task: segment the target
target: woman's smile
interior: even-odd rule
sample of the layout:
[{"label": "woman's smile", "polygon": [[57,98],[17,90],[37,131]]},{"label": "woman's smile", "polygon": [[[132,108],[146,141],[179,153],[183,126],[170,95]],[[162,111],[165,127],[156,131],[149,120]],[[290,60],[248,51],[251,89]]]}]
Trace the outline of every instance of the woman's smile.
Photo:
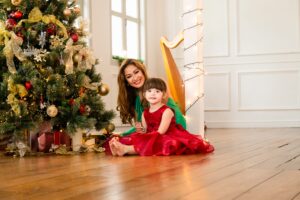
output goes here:
[{"label": "woman's smile", "polygon": [[128,65],[125,69],[124,71],[125,75],[125,77],[129,85],[135,88],[141,88],[143,85],[145,81],[145,77],[141,70],[136,67],[137,66],[132,65]]}]

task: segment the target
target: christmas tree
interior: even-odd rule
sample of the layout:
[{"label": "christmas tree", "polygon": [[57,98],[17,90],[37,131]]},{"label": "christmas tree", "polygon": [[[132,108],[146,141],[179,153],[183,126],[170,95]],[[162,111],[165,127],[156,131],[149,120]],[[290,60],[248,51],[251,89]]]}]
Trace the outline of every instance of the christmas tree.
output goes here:
[{"label": "christmas tree", "polygon": [[63,129],[70,134],[75,132],[77,128],[89,129],[94,128],[98,130],[107,127],[114,116],[114,112],[105,110],[101,96],[106,95],[109,89],[106,84],[102,83],[100,74],[96,73],[95,66],[98,62],[93,56],[85,40],[87,34],[85,30],[84,23],[80,23],[80,10],[75,0],[0,0],[0,116],[0,134],[20,135],[26,130],[30,130],[48,120],[54,129]]}]

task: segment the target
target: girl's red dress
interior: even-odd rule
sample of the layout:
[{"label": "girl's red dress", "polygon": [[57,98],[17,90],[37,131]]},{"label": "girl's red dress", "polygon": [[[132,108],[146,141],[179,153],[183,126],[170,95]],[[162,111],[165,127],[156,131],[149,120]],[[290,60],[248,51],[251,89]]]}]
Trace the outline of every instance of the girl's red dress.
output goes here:
[{"label": "girl's red dress", "polygon": [[122,144],[133,145],[135,150],[139,155],[144,156],[150,156],[155,155],[159,156],[176,155],[186,154],[207,153],[214,151],[214,147],[208,142],[202,139],[201,135],[196,135],[192,134],[187,131],[180,125],[176,124],[174,116],[172,119],[169,127],[165,134],[161,134],[157,131],[161,122],[163,113],[169,106],[164,105],[155,112],[149,112],[149,108],[144,110],[144,117],[146,121],[147,127],[146,133],[133,133],[128,136],[121,137],[119,140]]}]

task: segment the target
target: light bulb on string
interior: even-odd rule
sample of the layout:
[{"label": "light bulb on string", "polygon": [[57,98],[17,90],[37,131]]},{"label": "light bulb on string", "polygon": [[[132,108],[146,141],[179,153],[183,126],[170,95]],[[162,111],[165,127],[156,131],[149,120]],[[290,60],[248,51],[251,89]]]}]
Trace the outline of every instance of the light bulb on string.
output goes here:
[{"label": "light bulb on string", "polygon": [[188,124],[190,121],[190,117],[186,115],[185,114],[185,119]]}]

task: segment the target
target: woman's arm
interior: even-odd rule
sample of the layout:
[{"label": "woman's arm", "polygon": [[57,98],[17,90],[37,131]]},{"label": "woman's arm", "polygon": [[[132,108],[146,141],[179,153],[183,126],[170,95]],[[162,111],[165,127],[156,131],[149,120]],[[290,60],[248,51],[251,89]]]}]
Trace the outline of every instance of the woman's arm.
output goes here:
[{"label": "woman's arm", "polygon": [[176,124],[178,124],[182,125],[183,128],[186,129],[186,121],[183,114],[182,113],[180,109],[177,104],[176,104],[172,98],[168,98],[168,101],[166,105],[168,106],[174,111],[175,115]]},{"label": "woman's arm", "polygon": [[134,132],[136,132],[136,128],[135,127],[131,127],[130,129],[120,134],[122,136],[126,136],[132,134]]},{"label": "woman's arm", "polygon": [[159,126],[158,131],[160,134],[164,134],[168,129],[170,125],[172,117],[174,116],[174,114],[171,109],[167,108],[164,112],[162,116],[162,118]]}]

